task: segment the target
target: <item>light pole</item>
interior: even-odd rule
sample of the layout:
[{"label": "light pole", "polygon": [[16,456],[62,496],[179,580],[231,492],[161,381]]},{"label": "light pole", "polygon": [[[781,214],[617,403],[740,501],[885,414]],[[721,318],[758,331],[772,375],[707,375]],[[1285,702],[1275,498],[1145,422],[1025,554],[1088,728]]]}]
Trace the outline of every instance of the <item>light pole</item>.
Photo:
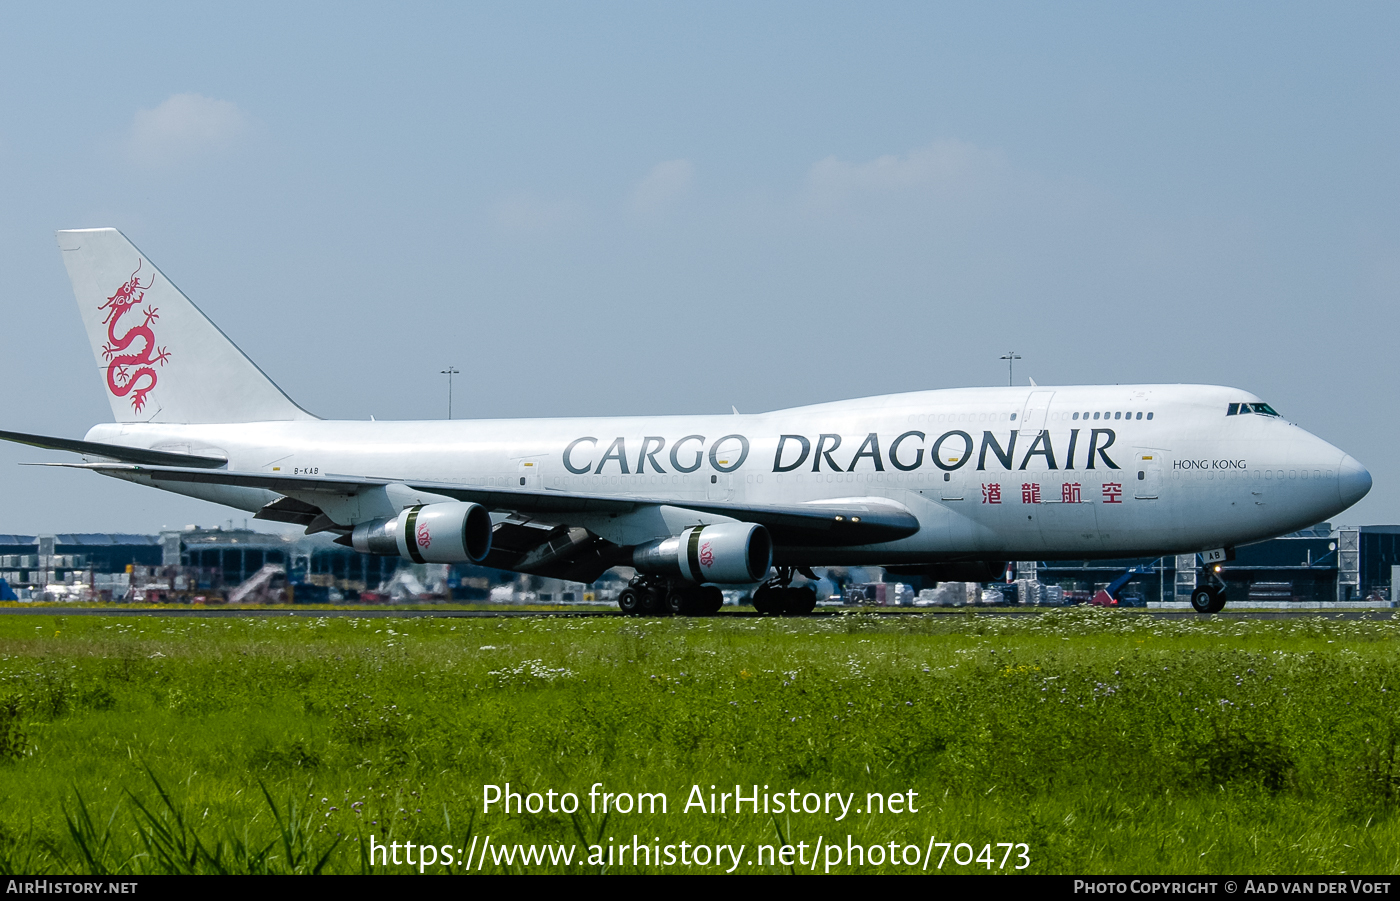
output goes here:
[{"label": "light pole", "polygon": [[1013,351],[1009,351],[998,359],[1008,361],[1008,387],[1013,385],[1012,369],[1015,360],[1023,359]]},{"label": "light pole", "polygon": [[440,371],[440,374],[444,374],[448,375],[449,383],[449,392],[448,419],[452,420],[452,378],[454,374],[460,374],[460,371],[450,366],[448,368]]}]

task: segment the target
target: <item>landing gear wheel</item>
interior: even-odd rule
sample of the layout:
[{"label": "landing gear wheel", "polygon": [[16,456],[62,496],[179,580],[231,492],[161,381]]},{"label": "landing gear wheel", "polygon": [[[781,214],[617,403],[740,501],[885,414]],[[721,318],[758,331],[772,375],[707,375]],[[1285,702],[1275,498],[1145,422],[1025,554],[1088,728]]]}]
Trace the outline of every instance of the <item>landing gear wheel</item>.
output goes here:
[{"label": "landing gear wheel", "polygon": [[620,609],[623,614],[633,616],[642,615],[639,593],[634,589],[629,587],[622,590],[618,595],[617,602]]},{"label": "landing gear wheel", "polygon": [[673,615],[695,615],[702,611],[703,605],[700,599],[700,594],[703,590],[698,586],[682,583],[673,583],[666,592],[665,602],[662,606],[665,613]]},{"label": "landing gear wheel", "polygon": [[662,605],[662,598],[656,589],[650,586],[638,586],[634,590],[638,593],[639,599],[638,607],[641,615],[658,615],[664,612]]},{"label": "landing gear wheel", "polygon": [[1220,612],[1224,607],[1227,599],[1225,591],[1218,588],[1201,586],[1194,590],[1191,596],[1192,607],[1199,613],[1212,614]]},{"label": "landing gear wheel", "polygon": [[777,615],[783,612],[785,604],[785,591],[772,585],[766,583],[757,587],[752,596],[752,603],[756,611],[762,615]]},{"label": "landing gear wheel", "polygon": [[817,599],[815,589],[810,586],[796,588],[789,588],[784,591],[785,596],[784,612],[788,615],[809,615],[814,611]]},{"label": "landing gear wheel", "polygon": [[699,589],[695,613],[699,615],[714,615],[719,613],[723,606],[724,598],[722,590],[716,586],[707,586]]}]

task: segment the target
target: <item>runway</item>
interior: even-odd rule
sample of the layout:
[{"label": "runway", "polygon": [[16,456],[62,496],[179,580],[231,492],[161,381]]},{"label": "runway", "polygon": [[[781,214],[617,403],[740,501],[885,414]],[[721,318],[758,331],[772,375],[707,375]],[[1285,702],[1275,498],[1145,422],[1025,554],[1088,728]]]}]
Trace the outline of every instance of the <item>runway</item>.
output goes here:
[{"label": "runway", "polygon": [[[288,617],[385,618],[519,618],[542,617],[595,618],[624,617],[620,611],[581,610],[577,611],[469,610],[400,609],[391,607],[367,607],[360,609],[302,607],[241,609],[237,608],[119,608],[42,606],[0,608],[0,615],[37,616],[122,616],[188,618],[265,618]],[[889,617],[924,616],[989,617],[1053,615],[1071,608],[1042,608],[1022,609],[1008,608],[940,610],[936,612],[923,608],[828,608],[814,613],[805,618],[859,615]],[[1378,608],[1335,610],[1264,610],[1252,609],[1232,611],[1228,608],[1213,617],[1218,620],[1279,620],[1317,618],[1339,620],[1392,619],[1394,609]],[[1112,612],[1130,616],[1146,616],[1170,620],[1206,619],[1211,617],[1188,610],[1170,610],[1131,608]],[[751,611],[725,612],[721,617],[760,618],[761,614]]]}]

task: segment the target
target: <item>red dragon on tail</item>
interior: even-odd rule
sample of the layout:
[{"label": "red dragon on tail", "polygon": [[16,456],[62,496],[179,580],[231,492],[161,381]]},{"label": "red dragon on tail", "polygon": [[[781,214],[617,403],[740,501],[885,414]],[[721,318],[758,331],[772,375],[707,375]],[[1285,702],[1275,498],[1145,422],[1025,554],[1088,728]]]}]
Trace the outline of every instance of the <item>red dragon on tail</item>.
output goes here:
[{"label": "red dragon on tail", "polygon": [[[151,323],[159,318],[157,308],[148,305],[144,312],[144,321],[139,325],[134,325],[121,336],[117,335],[118,324],[128,310],[143,303],[145,292],[154,282],[154,272],[146,284],[140,284],[138,273],[144,261],[138,260],[138,265],[130,277],[98,310],[108,310],[104,323],[108,326],[108,342],[103,348],[103,357],[108,360],[107,379],[109,389],[114,395],[124,397],[130,394],[133,408],[138,414],[144,408],[147,396],[159,379],[154,366],[163,366],[171,357],[166,347],[157,347]],[[131,352],[132,345],[139,338],[142,342],[138,352]]]}]

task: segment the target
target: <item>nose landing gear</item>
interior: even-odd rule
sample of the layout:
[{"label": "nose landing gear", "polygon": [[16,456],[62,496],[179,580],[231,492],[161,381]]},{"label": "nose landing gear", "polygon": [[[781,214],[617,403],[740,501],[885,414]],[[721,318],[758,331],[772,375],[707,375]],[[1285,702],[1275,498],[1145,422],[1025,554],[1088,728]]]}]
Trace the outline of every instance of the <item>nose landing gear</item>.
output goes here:
[{"label": "nose landing gear", "polygon": [[1191,596],[1191,603],[1194,610],[1199,613],[1213,614],[1220,612],[1224,607],[1227,599],[1224,587],[1208,586],[1200,586],[1195,589]]},{"label": "nose landing gear", "polygon": [[1208,565],[1204,566],[1205,580],[1198,575],[1198,584],[1191,596],[1191,603],[1194,610],[1199,613],[1213,614],[1219,612],[1224,608],[1227,599],[1226,584],[1220,577],[1215,566]]}]

